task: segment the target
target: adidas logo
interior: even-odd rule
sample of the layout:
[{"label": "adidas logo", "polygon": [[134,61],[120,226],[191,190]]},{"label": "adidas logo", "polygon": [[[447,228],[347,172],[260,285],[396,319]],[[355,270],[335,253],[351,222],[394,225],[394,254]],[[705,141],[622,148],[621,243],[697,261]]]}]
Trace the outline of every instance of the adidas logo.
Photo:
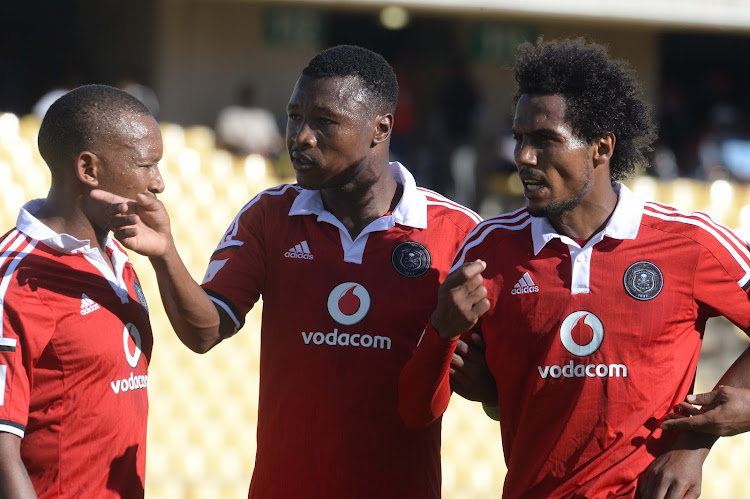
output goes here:
[{"label": "adidas logo", "polygon": [[285,257],[298,259],[313,260],[314,258],[310,251],[306,240],[305,240],[291,248],[284,254]]},{"label": "adidas logo", "polygon": [[517,283],[516,283],[511,291],[511,295],[517,295],[529,293],[534,293],[539,291],[539,287],[534,283],[529,273],[527,271]]},{"label": "adidas logo", "polygon": [[81,312],[80,310],[81,315],[86,315],[90,313],[99,309],[100,305],[95,302],[91,299],[84,293],[81,299]]}]

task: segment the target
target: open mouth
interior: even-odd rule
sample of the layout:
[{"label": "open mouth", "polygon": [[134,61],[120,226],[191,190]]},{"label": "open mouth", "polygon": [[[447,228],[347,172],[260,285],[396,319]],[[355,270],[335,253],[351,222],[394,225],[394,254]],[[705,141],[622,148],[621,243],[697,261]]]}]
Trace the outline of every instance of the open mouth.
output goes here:
[{"label": "open mouth", "polygon": [[314,168],[318,166],[317,162],[310,158],[306,156],[299,154],[295,153],[291,155],[292,165],[295,170],[308,170]]},{"label": "open mouth", "polygon": [[544,189],[547,185],[544,179],[530,176],[522,176],[521,179],[524,189],[525,194],[535,194]]}]

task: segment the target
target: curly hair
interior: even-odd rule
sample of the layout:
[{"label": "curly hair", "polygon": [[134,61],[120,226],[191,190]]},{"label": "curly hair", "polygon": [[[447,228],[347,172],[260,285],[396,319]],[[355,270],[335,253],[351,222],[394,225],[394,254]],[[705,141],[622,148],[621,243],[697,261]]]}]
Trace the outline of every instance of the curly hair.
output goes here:
[{"label": "curly hair", "polygon": [[616,137],[616,146],[610,161],[610,176],[613,181],[627,178],[633,175],[637,166],[649,168],[648,155],[656,138],[656,127],[652,118],[650,106],[643,100],[641,87],[629,65],[625,62],[610,59],[604,46],[580,38],[545,42],[541,37],[535,44],[525,43],[520,46],[514,69],[518,90],[513,102],[517,103],[521,95],[561,95],[566,101],[565,117],[575,135],[589,144],[604,134],[611,133]]},{"label": "curly hair", "polygon": [[52,104],[43,118],[38,135],[38,144],[40,153],[52,172],[54,178],[66,161],[73,159],[80,151],[89,150],[95,152],[100,143],[118,137],[122,120],[135,115],[152,115],[146,106],[136,98],[124,91],[107,85],[92,84],[79,87],[65,94]]},{"label": "curly hair", "polygon": [[395,112],[398,95],[398,85],[395,73],[390,65],[381,55],[362,47],[351,45],[339,45],[327,49],[316,55],[302,71],[303,75],[314,78],[358,76],[369,93],[378,111]]}]

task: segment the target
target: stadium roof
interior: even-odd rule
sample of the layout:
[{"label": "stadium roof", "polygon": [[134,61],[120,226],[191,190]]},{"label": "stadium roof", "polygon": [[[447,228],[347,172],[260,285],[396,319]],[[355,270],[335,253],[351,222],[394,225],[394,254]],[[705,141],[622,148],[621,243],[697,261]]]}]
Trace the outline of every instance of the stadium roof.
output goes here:
[{"label": "stadium roof", "polygon": [[267,0],[267,3],[327,6],[334,7],[365,7],[380,8],[393,5],[425,11],[438,12],[460,12],[468,14],[490,14],[555,18],[582,21],[608,21],[655,25],[663,27],[684,28],[690,27],[714,30],[750,31],[750,0],[636,0],[605,2],[598,0],[396,0]]}]

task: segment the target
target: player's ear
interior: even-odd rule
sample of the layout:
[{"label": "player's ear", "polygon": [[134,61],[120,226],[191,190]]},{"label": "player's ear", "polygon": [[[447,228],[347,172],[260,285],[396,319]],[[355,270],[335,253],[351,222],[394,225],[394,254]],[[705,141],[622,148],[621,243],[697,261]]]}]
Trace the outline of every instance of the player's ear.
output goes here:
[{"label": "player's ear", "polygon": [[372,147],[387,140],[391,133],[394,119],[393,114],[385,114],[376,116],[374,134],[372,142]]},{"label": "player's ear", "polygon": [[593,158],[594,166],[595,167],[601,164],[608,164],[613,154],[616,140],[615,135],[611,131],[597,138],[594,142]]},{"label": "player's ear", "polygon": [[101,173],[102,163],[100,159],[95,153],[88,151],[82,151],[77,156],[75,164],[75,173],[77,178],[83,183],[92,187],[99,187],[99,177]]}]

